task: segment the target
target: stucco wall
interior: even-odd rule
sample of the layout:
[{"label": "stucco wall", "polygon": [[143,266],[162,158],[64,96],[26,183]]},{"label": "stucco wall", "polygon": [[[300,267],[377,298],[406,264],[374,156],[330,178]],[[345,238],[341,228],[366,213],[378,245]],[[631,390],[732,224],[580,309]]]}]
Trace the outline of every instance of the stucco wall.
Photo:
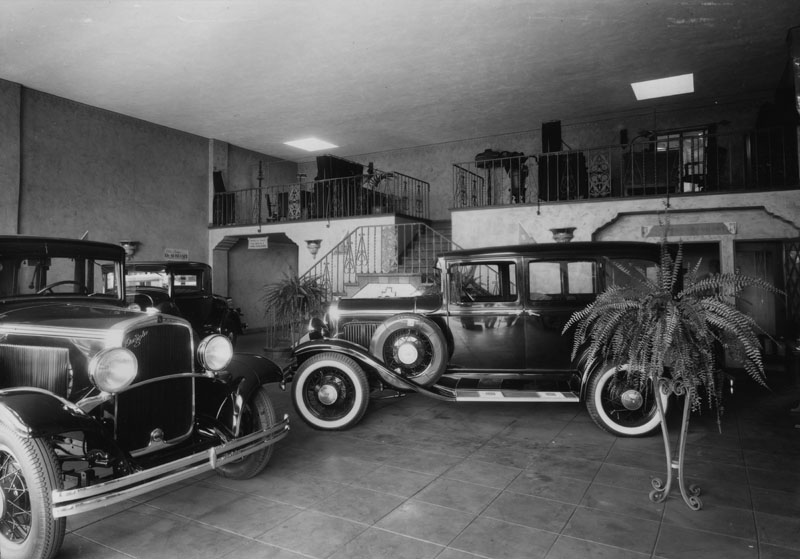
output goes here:
[{"label": "stucco wall", "polygon": [[263,304],[261,300],[264,294],[264,286],[279,281],[291,270],[297,270],[298,251],[296,245],[290,243],[270,242],[267,250],[250,250],[246,239],[241,239],[229,250],[228,259],[230,272],[229,283],[229,295],[233,298],[234,304],[242,309],[249,330],[259,330],[265,327],[266,321]]},{"label": "stucco wall", "polygon": [[163,259],[164,248],[176,248],[188,251],[189,258],[202,260],[207,253],[208,140],[200,137],[24,88],[22,99],[23,131],[21,141],[22,165],[19,233],[28,234],[80,237],[88,231],[88,238],[117,243],[121,238],[141,241],[136,260]]},{"label": "stucco wall", "polygon": [[[624,214],[645,213],[650,215],[651,225],[658,225],[657,214],[665,210],[665,198],[638,198],[617,200],[598,200],[590,202],[571,202],[543,204],[538,210],[536,206],[509,206],[477,210],[457,210],[452,213],[453,241],[465,248],[471,248],[529,242],[553,242],[552,228],[575,227],[574,240],[593,240],[595,233]],[[731,195],[686,195],[670,197],[670,213],[693,212],[697,215],[704,215],[703,220],[727,221],[723,208],[762,207],[777,219],[773,224],[746,222],[739,224],[734,240],[749,240],[790,238],[798,236],[800,225],[800,191],[776,191],[778,192],[746,193]],[[640,228],[629,230],[618,230],[615,238],[603,237],[607,240],[644,240]]]}]

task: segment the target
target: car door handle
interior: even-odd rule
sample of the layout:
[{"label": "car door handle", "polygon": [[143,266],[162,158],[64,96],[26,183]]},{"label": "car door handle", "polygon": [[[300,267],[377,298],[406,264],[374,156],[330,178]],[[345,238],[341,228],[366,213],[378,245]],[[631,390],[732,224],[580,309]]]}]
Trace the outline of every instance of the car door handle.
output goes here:
[{"label": "car door handle", "polygon": [[523,309],[517,312],[518,316],[522,315],[529,316],[534,316],[538,317],[541,316],[540,313],[526,309]]}]

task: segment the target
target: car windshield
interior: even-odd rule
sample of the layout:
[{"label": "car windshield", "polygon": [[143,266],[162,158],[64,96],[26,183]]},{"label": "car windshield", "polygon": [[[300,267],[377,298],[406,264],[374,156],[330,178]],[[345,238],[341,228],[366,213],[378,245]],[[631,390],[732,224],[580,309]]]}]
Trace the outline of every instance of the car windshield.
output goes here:
[{"label": "car windshield", "polygon": [[121,290],[117,279],[121,272],[121,263],[108,259],[94,258],[85,256],[48,254],[47,256],[38,255],[0,254],[0,297],[4,299],[34,296],[66,296],[87,295],[112,298],[117,299],[121,297]]}]

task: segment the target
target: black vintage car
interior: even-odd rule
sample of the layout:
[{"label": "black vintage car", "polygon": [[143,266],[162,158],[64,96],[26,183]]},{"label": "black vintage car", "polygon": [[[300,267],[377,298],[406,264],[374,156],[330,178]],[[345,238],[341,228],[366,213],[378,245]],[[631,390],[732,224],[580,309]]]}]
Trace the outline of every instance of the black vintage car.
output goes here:
[{"label": "black vintage car", "polygon": [[206,263],[171,261],[137,262],[129,261],[126,266],[126,289],[128,301],[137,304],[143,309],[153,308],[160,311],[186,318],[201,336],[217,333],[227,336],[234,346],[238,337],[245,332],[246,324],[242,317],[242,310],[234,306],[231,299],[213,293],[211,266]]},{"label": "black vintage car", "polygon": [[312,321],[308,338],[293,349],[294,364],[285,371],[286,379],[292,381],[291,392],[295,408],[304,420],[317,429],[345,429],[357,423],[365,412],[370,394],[387,389],[402,392],[412,391],[443,400],[481,402],[584,402],[593,420],[602,428],[619,436],[643,436],[660,426],[653,389],[626,382],[625,363],[592,363],[582,354],[571,360],[573,336],[561,332],[572,313],[587,306],[607,285],[626,285],[654,275],[659,259],[658,245],[638,242],[575,242],[502,247],[455,251],[440,256],[437,267],[440,279],[435,294],[409,298],[345,299],[332,303],[325,321]]},{"label": "black vintage car", "polygon": [[4,559],[40,559],[54,556],[62,544],[67,516],[104,507],[211,470],[230,478],[249,478],[260,472],[270,460],[274,444],[288,433],[288,418],[278,420],[264,384],[281,380],[281,368],[261,356],[233,353],[229,338],[216,333],[201,339],[186,320],[165,314],[128,309],[124,296],[124,253],[121,246],[95,242],[36,237],[0,236],[0,555]]}]

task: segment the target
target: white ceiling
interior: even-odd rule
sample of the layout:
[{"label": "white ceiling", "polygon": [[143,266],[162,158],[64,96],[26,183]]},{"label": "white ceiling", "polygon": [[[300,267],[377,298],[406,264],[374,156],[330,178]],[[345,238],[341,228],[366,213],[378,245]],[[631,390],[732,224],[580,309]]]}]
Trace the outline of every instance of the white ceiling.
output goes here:
[{"label": "white ceiling", "polygon": [[[0,0],[0,78],[37,90],[290,160],[305,160],[313,155],[282,144],[311,134],[341,146],[329,153],[347,156],[537,129],[548,120],[574,122],[600,115],[681,104],[695,106],[741,98],[771,96],[788,60],[787,31],[800,23],[800,0],[370,0],[150,1]],[[695,73],[695,94],[636,103],[629,83],[691,72]]]}]

